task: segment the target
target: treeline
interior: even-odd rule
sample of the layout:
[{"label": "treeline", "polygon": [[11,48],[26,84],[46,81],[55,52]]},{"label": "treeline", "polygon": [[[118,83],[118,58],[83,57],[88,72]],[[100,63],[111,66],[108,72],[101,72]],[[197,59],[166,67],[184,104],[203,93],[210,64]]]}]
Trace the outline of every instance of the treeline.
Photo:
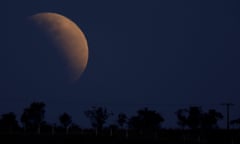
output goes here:
[{"label": "treeline", "polygon": [[[47,133],[51,134],[60,133],[64,134],[75,133],[87,133],[95,135],[99,135],[104,133],[108,133],[110,135],[117,131],[121,131],[126,136],[132,131],[143,134],[151,135],[157,132],[162,129],[162,124],[166,121],[162,115],[157,111],[146,108],[139,109],[135,115],[130,117],[124,113],[114,114],[104,107],[92,107],[91,109],[84,111],[85,116],[91,121],[92,128],[87,129],[83,129],[78,126],[72,122],[72,118],[69,114],[65,112],[60,115],[59,118],[60,125],[52,125],[45,121],[44,117],[45,115],[45,103],[41,102],[32,102],[28,107],[24,109],[19,121],[18,119],[17,121],[15,113],[11,112],[7,113],[1,115],[0,122],[0,132],[3,134],[19,133],[36,134]],[[194,106],[184,109],[180,109],[175,112],[177,119],[177,123],[179,126],[178,130],[218,130],[218,121],[223,119],[224,115],[214,109],[210,109],[206,112],[202,111],[201,107]],[[111,124],[107,126],[106,125],[107,120],[112,116],[116,116],[116,123]],[[240,118],[232,121],[231,120],[231,124],[240,125]],[[21,122],[21,126],[19,125]]]}]

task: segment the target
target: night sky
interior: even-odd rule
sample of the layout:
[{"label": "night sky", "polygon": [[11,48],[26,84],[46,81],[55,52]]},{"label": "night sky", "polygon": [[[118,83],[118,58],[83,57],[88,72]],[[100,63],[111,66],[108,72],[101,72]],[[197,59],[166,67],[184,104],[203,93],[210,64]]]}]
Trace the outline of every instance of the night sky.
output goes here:
[{"label": "night sky", "polygon": [[[215,1],[207,0],[193,1],[169,0],[165,1],[157,0],[120,0],[116,1],[110,0],[65,0],[47,2],[41,1],[9,1],[4,3],[6,9],[3,14],[1,25],[3,24],[1,52],[1,85],[0,114],[12,111],[19,117],[23,110],[33,101],[44,101],[46,105],[46,120],[51,123],[58,122],[58,116],[63,112],[67,112],[72,115],[73,121],[82,127],[90,126],[88,119],[84,116],[84,111],[94,106],[104,106],[115,113],[111,120],[115,122],[118,112],[124,112],[131,116],[135,114],[138,109],[148,107],[161,113],[166,120],[162,127],[176,127],[176,117],[174,113],[177,109],[192,106],[201,106],[204,111],[213,108],[225,114],[225,107],[220,104],[228,101],[236,105],[231,108],[231,119],[240,117],[240,45],[240,2],[236,0],[219,0]],[[75,84],[68,87],[63,91],[57,90],[53,93],[49,92],[35,92],[33,96],[19,94],[18,90],[22,87],[13,87],[19,71],[9,68],[14,58],[13,54],[15,49],[24,49],[18,44],[24,37],[24,31],[20,36],[16,37],[18,22],[26,17],[40,12],[55,12],[63,15],[74,21],[83,31],[88,41],[89,51],[89,59],[87,67],[83,75]],[[29,51],[21,51],[25,55]],[[221,123],[224,127],[225,119]],[[17,67],[21,70],[21,64]]]}]

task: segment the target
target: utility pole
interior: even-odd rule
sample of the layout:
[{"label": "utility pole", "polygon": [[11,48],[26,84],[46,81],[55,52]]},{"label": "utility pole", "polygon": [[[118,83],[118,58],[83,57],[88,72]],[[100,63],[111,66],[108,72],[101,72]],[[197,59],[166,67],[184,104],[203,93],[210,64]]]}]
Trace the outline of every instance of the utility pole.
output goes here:
[{"label": "utility pole", "polygon": [[224,103],[220,105],[226,106],[227,118],[227,129],[229,130],[230,127],[229,122],[230,106],[231,106],[235,105],[231,103]]}]

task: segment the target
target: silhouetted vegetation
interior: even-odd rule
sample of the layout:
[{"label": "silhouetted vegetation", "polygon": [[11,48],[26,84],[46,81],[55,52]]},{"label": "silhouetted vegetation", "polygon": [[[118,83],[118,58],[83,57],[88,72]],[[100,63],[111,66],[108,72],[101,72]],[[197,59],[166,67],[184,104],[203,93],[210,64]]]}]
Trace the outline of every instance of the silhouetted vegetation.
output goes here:
[{"label": "silhouetted vegetation", "polygon": [[218,124],[217,122],[222,119],[223,119],[223,115],[219,112],[215,111],[217,110],[211,109],[206,113],[203,113],[202,116],[201,124],[202,128],[208,129],[217,128],[218,128]]},{"label": "silhouetted vegetation", "polygon": [[68,130],[71,123],[72,123],[72,119],[70,115],[66,113],[62,113],[64,114],[60,115],[59,120],[61,124],[62,124],[66,131],[66,134],[68,134]]},{"label": "silhouetted vegetation", "polygon": [[126,124],[128,119],[127,120],[127,115],[125,113],[122,113],[118,114],[118,120],[117,118],[118,125],[121,127],[119,128],[124,128],[125,124]]},{"label": "silhouetted vegetation", "polygon": [[[98,143],[102,142],[107,143],[124,143],[128,144],[133,143],[142,143],[187,144],[210,144],[214,143],[223,144],[236,144],[240,143],[240,129],[233,129],[229,130],[225,129],[220,129],[218,126],[218,121],[223,119],[223,115],[214,109],[210,109],[206,112],[202,111],[201,107],[191,107],[184,109],[180,109],[175,112],[178,119],[177,123],[182,129],[164,129],[162,126],[165,120],[163,116],[158,112],[147,108],[139,109],[135,115],[130,117],[123,113],[119,113],[116,117],[116,124],[106,125],[108,118],[114,114],[104,107],[93,107],[90,109],[83,112],[90,120],[92,127],[83,129],[72,122],[72,118],[69,114],[65,112],[59,115],[59,119],[60,125],[52,124],[47,123],[44,119],[45,109],[45,103],[41,102],[33,102],[30,106],[24,109],[20,119],[22,126],[19,125],[16,116],[13,112],[2,114],[0,120],[0,136],[4,136],[3,138],[10,136],[14,138],[8,140],[9,143],[15,139],[17,143],[21,142],[26,143],[92,143]],[[231,120],[231,124],[240,125],[239,119]]]},{"label": "silhouetted vegetation", "polygon": [[113,113],[108,111],[106,108],[102,107],[92,107],[92,109],[90,110],[85,111],[85,115],[90,119],[92,127],[96,129],[96,135],[98,135],[98,132],[101,132],[103,128],[103,126],[106,122],[106,121],[109,117],[113,115]]},{"label": "silhouetted vegetation", "polygon": [[238,125],[240,129],[240,118],[237,119],[231,121],[232,126],[233,125]]},{"label": "silhouetted vegetation", "polygon": [[148,108],[143,108],[145,109],[142,109],[137,112],[137,116],[135,116],[131,117],[128,123],[130,129],[132,129],[136,130],[141,133],[148,134],[152,133],[158,130],[159,130],[160,127],[162,122],[164,121],[164,118],[157,112],[153,110],[149,110]]},{"label": "silhouetted vegetation", "polygon": [[39,134],[41,131],[41,125],[45,124],[44,123],[45,106],[45,103],[41,102],[33,102],[30,106],[30,107],[25,109],[21,117],[21,121],[24,126],[25,131],[36,132]]},{"label": "silhouetted vegetation", "polygon": [[198,129],[200,128],[205,129],[209,129],[218,128],[218,124],[217,122],[222,119],[223,119],[223,115],[219,112],[213,109],[211,109],[207,112],[203,112],[200,107],[191,107],[188,109],[179,109],[176,113],[178,120],[177,124],[183,128],[183,129],[187,126],[192,129]]},{"label": "silhouetted vegetation", "polygon": [[0,129],[2,132],[11,133],[18,130],[20,128],[16,119],[16,115],[12,112],[9,112],[11,113],[2,114],[0,121]]}]

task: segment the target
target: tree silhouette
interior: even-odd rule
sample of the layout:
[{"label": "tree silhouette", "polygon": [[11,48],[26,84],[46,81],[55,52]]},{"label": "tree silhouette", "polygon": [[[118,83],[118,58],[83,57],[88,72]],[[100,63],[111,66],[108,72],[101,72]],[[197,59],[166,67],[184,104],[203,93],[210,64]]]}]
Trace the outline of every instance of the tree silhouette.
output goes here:
[{"label": "tree silhouette", "polygon": [[180,109],[175,112],[175,113],[177,116],[178,120],[177,124],[182,127],[183,130],[188,124],[187,115],[187,110],[185,109]]},{"label": "tree silhouette", "polygon": [[192,106],[194,107],[190,107],[188,111],[189,114],[187,119],[188,125],[190,128],[195,129],[200,128],[201,124],[202,111],[200,107]]},{"label": "tree silhouette", "polygon": [[122,129],[127,121],[127,117],[126,114],[122,113],[118,114],[118,119],[117,120],[118,124]]},{"label": "tree silhouette", "polygon": [[28,129],[36,129],[37,127],[37,132],[40,133],[40,129],[41,125],[44,121],[45,108],[45,104],[42,102],[33,102],[30,106],[29,108],[25,108],[23,113],[21,117],[21,122],[23,123],[25,130]]},{"label": "tree silhouette", "polygon": [[153,110],[149,110],[148,108],[143,108],[145,109],[142,109],[137,112],[137,116],[134,116],[130,118],[128,123],[129,127],[129,128],[137,130],[144,132],[153,132],[160,128],[162,122],[164,122],[164,119],[160,114]]},{"label": "tree silhouette", "polygon": [[60,115],[59,120],[61,124],[62,124],[66,131],[66,134],[68,134],[68,130],[71,123],[72,123],[72,119],[70,115],[66,113],[62,113],[64,114]]},{"label": "tree silhouette", "polygon": [[217,110],[211,109],[206,113],[203,113],[202,120],[202,124],[201,122],[202,128],[208,129],[217,128],[218,128],[217,122],[219,121],[217,120],[223,119],[223,115],[219,112],[215,111]]},{"label": "tree silhouette", "polygon": [[102,107],[92,107],[92,109],[90,110],[85,111],[85,115],[90,119],[92,126],[92,127],[96,128],[96,134],[103,129],[103,126],[108,118],[113,115],[113,113],[108,111],[106,108]]},{"label": "tree silhouette", "polygon": [[1,115],[0,124],[0,130],[10,133],[12,133],[12,132],[17,130],[19,127],[18,123],[16,119],[16,115],[12,112],[8,112],[10,113],[3,114]]},{"label": "tree silhouette", "polygon": [[240,127],[240,118],[233,120],[230,122],[232,125],[239,125],[239,129]]},{"label": "tree silhouette", "polygon": [[217,124],[218,120],[223,119],[223,115],[219,112],[213,109],[211,109],[207,112],[203,113],[200,107],[192,106],[194,107],[189,107],[189,109],[179,109],[175,114],[177,115],[178,121],[177,123],[183,128],[186,126],[187,126],[192,129],[203,128],[208,129],[217,128],[218,126]]},{"label": "tree silhouette", "polygon": [[180,109],[174,113],[176,114],[178,119],[177,124],[181,126],[183,128],[185,128],[187,126],[192,129],[200,128],[201,124],[202,113],[201,108],[196,106],[192,106],[187,109]]}]

